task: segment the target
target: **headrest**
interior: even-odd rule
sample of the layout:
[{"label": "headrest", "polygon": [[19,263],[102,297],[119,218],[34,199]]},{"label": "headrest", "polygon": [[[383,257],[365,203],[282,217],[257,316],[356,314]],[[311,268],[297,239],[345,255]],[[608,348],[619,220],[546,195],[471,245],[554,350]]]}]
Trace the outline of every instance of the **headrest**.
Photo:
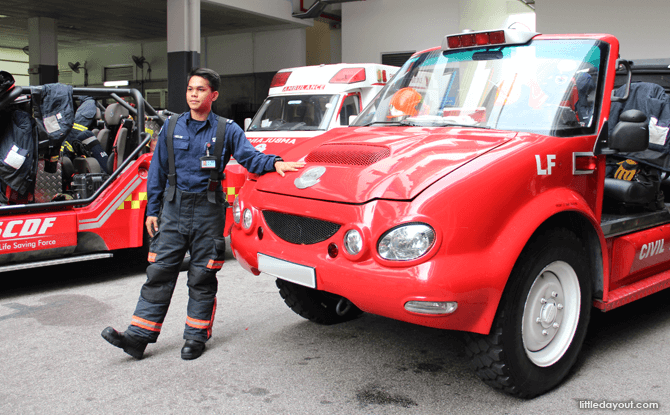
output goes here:
[{"label": "headrest", "polygon": [[120,124],[121,119],[129,116],[129,111],[124,107],[117,103],[109,105],[106,109],[105,114],[105,120],[108,126],[115,126]]}]

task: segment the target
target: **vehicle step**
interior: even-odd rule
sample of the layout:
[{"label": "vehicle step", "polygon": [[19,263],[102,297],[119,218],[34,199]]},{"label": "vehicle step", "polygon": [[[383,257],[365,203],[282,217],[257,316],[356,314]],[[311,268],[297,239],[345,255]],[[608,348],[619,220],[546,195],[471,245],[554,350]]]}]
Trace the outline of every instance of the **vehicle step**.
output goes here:
[{"label": "vehicle step", "polygon": [[108,258],[114,255],[111,253],[99,253],[97,254],[93,254],[69,257],[51,260],[38,261],[26,263],[8,265],[0,267],[0,272],[5,272],[12,271],[35,268],[46,266],[65,264],[99,259]]},{"label": "vehicle step", "polygon": [[636,300],[650,295],[670,287],[670,271],[666,271],[655,275],[626,286],[618,288],[608,293],[608,300],[604,302],[601,300],[594,300],[594,306],[604,312],[609,311],[613,309],[632,302]]}]

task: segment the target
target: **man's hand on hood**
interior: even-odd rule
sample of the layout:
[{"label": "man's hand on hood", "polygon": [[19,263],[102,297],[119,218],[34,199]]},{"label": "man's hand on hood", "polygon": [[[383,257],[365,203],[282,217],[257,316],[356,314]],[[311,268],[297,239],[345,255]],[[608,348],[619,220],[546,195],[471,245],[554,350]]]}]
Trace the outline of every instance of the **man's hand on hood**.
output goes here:
[{"label": "man's hand on hood", "polygon": [[274,165],[277,173],[284,177],[286,172],[291,171],[296,171],[301,168],[306,164],[303,162],[291,162],[277,161]]}]

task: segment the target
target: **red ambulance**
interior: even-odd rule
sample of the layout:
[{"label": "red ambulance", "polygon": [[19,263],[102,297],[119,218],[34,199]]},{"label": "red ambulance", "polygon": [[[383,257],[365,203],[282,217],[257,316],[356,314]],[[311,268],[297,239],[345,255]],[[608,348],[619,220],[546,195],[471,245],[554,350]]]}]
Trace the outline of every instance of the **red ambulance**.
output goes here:
[{"label": "red ambulance", "polygon": [[[246,136],[259,151],[282,156],[291,149],[301,146],[331,129],[347,126],[375,96],[399,68],[395,66],[375,64],[342,64],[319,65],[282,69],[274,76],[269,89],[269,95],[253,118],[245,120]],[[224,188],[231,206],[245,180],[246,171],[233,160],[226,167]],[[228,236],[232,223],[232,211],[228,210],[225,235]]]}]

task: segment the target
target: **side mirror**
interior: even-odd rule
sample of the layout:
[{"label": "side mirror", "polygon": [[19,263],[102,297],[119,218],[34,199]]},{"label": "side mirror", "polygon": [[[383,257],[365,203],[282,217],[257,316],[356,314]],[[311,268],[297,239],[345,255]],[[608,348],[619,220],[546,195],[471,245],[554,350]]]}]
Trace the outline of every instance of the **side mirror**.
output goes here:
[{"label": "side mirror", "polygon": [[616,125],[609,140],[609,148],[623,153],[643,151],[647,149],[649,144],[649,125],[646,115],[641,111],[632,109],[624,112],[619,116],[619,121]]},{"label": "side mirror", "polygon": [[244,123],[244,129],[246,132],[251,124],[252,120],[251,118],[245,118]]},{"label": "side mirror", "polygon": [[359,115],[350,115],[348,119],[348,125],[351,125],[353,122],[358,116]]}]

